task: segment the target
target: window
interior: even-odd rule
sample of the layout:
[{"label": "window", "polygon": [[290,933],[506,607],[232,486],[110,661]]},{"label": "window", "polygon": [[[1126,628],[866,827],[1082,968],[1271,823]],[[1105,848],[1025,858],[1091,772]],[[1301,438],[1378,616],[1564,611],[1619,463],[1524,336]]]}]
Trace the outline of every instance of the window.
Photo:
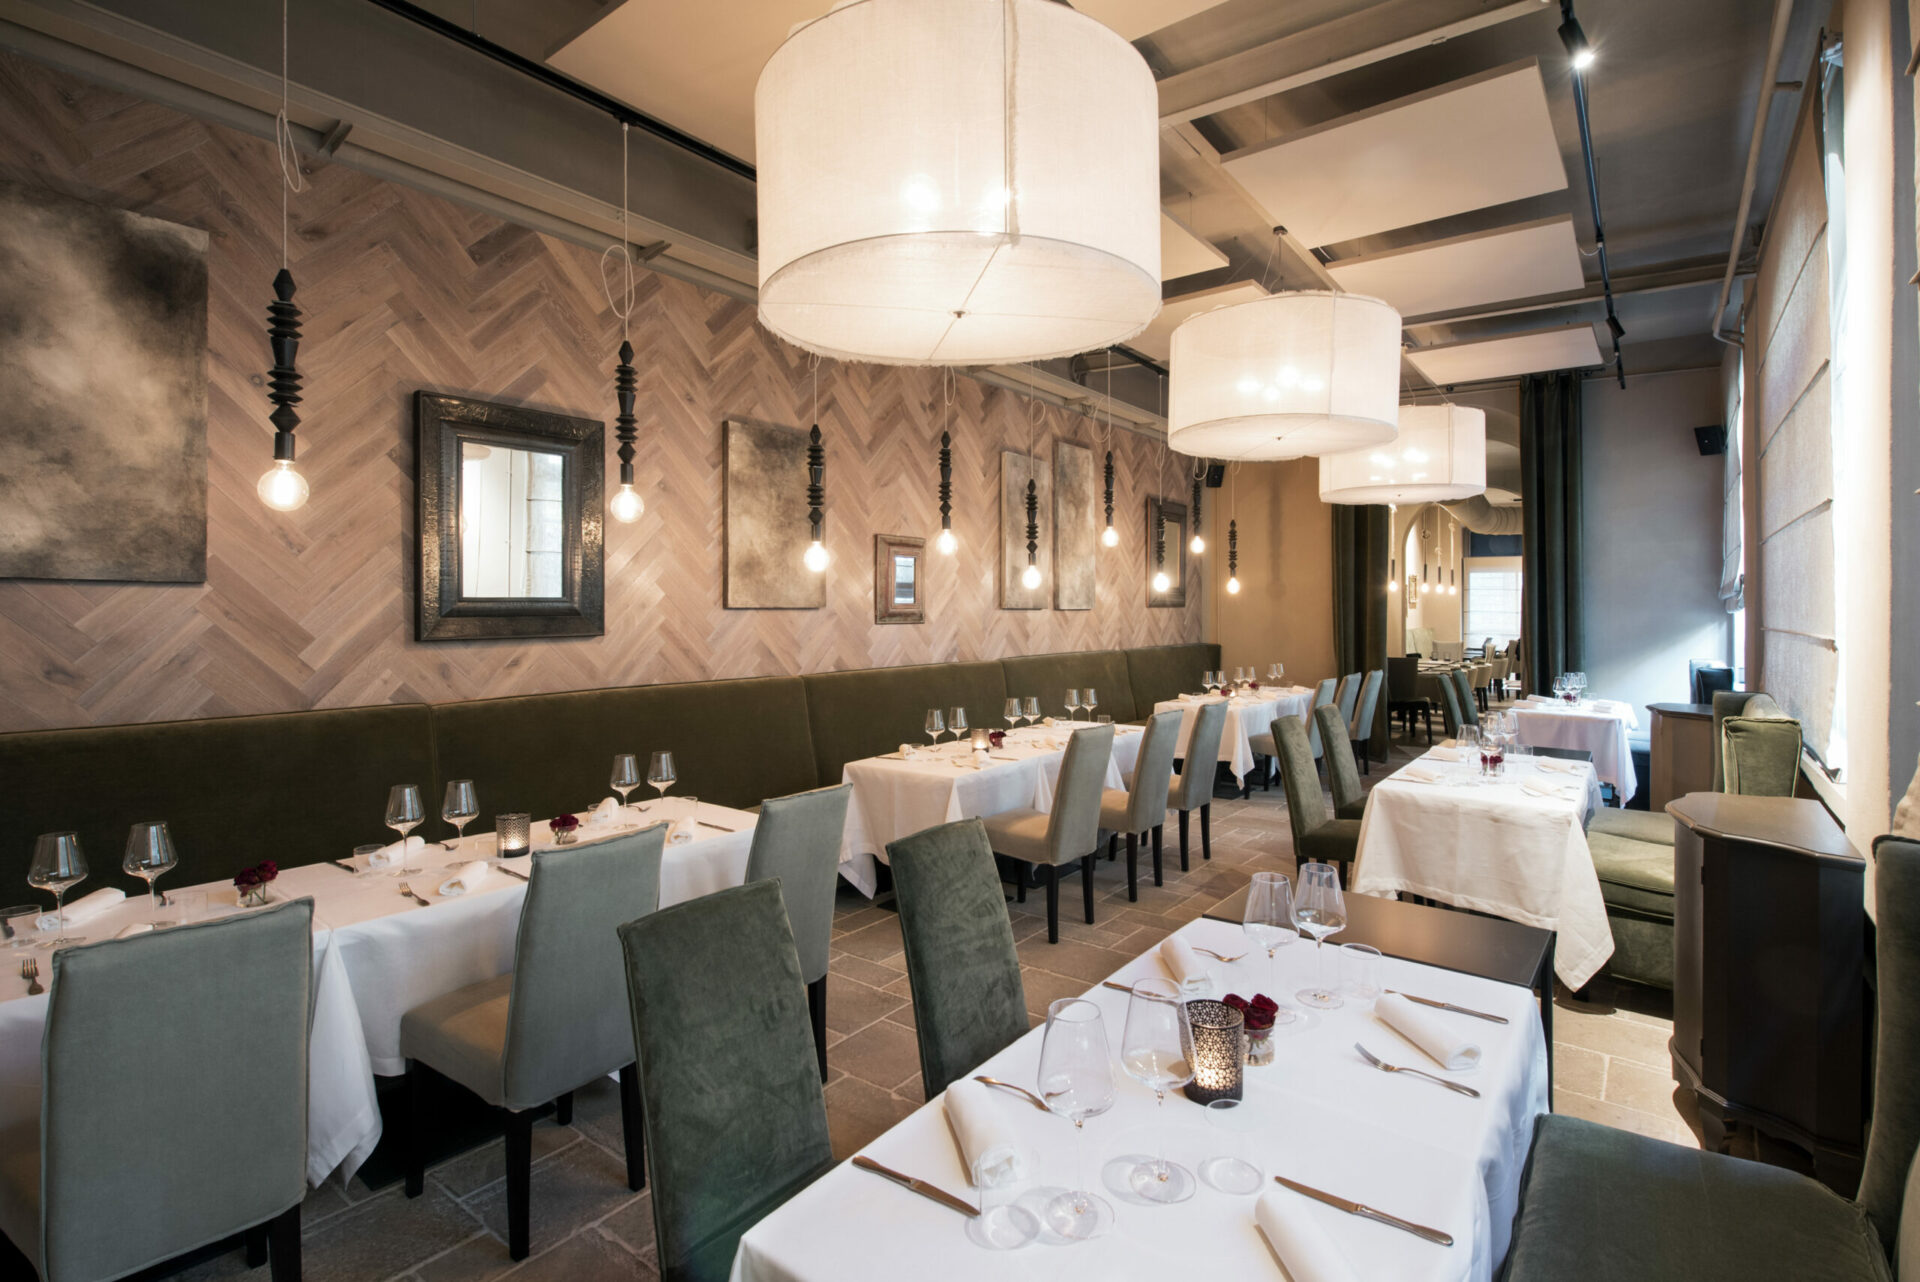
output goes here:
[{"label": "window", "polygon": [[1469,561],[1467,576],[1467,595],[1463,635],[1468,645],[1477,645],[1491,636],[1496,646],[1503,646],[1521,634],[1521,590],[1522,576],[1518,558],[1502,558],[1513,563],[1509,566],[1478,567]]}]

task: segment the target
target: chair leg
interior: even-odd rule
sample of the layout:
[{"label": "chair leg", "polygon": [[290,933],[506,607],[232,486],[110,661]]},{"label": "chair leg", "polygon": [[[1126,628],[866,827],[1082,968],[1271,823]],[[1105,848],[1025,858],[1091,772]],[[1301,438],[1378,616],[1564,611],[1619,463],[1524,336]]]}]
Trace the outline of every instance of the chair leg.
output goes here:
[{"label": "chair leg", "polygon": [[821,1081],[825,1081],[828,1075],[826,1044],[826,989],[827,977],[823,976],[807,985],[807,993],[809,1013],[819,1066]]},{"label": "chair leg", "polygon": [[[629,1190],[638,1192],[646,1187],[644,1114],[639,1087],[636,1064],[628,1064],[621,1069],[619,1075],[622,1116],[623,1140]],[[822,1061],[824,1076],[824,1054]],[[824,979],[821,983],[824,992]]]},{"label": "chair leg", "polygon": [[1029,867],[1024,861],[1012,860],[1015,872],[1016,898],[1017,903],[1025,903],[1027,896],[1027,883]]},{"label": "chair leg", "polygon": [[1180,864],[1183,873],[1189,870],[1189,811],[1183,809],[1178,812],[1178,828]]},{"label": "chair leg", "polygon": [[255,1269],[267,1264],[269,1260],[269,1241],[267,1225],[262,1224],[251,1227],[244,1231],[245,1261],[248,1269]]},{"label": "chair leg", "polygon": [[1163,874],[1163,825],[1155,825],[1151,831],[1152,862],[1154,883],[1156,887],[1164,885]]},{"label": "chair leg", "polygon": [[555,1120],[557,1125],[568,1126],[572,1125],[573,1103],[573,1093],[570,1091],[558,1097],[555,1102]]},{"label": "chair leg", "polygon": [[1210,860],[1210,802],[1199,807],[1200,821],[1202,854],[1203,860]]},{"label": "chair leg", "polygon": [[300,1204],[296,1204],[267,1223],[266,1230],[270,1257],[272,1282],[300,1282],[302,1274],[300,1222]]},{"label": "chair leg", "polygon": [[1138,902],[1138,834],[1129,831],[1125,836],[1129,902]]},{"label": "chair leg", "polygon": [[1112,862],[1117,858],[1117,854],[1119,834],[1115,833],[1110,833],[1108,837],[1107,848],[1107,861]]},{"label": "chair leg", "polygon": [[1263,792],[1271,791],[1272,773],[1272,759],[1261,755],[1257,760],[1260,779]]},{"label": "chair leg", "polygon": [[1059,902],[1058,868],[1053,865],[1046,865],[1046,888],[1048,939],[1050,944],[1059,942],[1058,908]]},{"label": "chair leg", "polygon": [[425,1120],[426,1094],[423,1067],[409,1059],[406,1063],[406,1117],[404,1141],[405,1181],[405,1197],[416,1198],[422,1194],[424,1183],[425,1147]]},{"label": "chair leg", "polygon": [[530,1252],[529,1239],[531,1164],[531,1136],[533,1111],[508,1112],[505,1136],[505,1157],[507,1189],[509,1253],[513,1260],[525,1260]]},{"label": "chair leg", "polygon": [[1081,872],[1083,888],[1084,912],[1086,923],[1090,925],[1094,924],[1095,914],[1093,877],[1095,856],[1089,855],[1081,859]]},{"label": "chair leg", "polygon": [[1364,775],[1370,775],[1370,736],[1369,739],[1363,739],[1357,742],[1355,746],[1361,749],[1360,758]]}]

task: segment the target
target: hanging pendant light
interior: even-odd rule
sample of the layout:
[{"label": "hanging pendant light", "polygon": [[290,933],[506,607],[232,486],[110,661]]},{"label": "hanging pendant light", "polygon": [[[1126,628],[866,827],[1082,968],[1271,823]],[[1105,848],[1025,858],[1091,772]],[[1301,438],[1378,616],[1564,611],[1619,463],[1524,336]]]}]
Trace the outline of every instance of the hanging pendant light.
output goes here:
[{"label": "hanging pendant light", "polygon": [[[603,281],[610,305],[622,323],[622,342],[619,348],[615,376],[617,410],[616,429],[620,467],[620,486],[609,503],[609,513],[617,521],[627,525],[637,521],[644,511],[644,501],[635,489],[635,442],[637,438],[635,414],[636,375],[632,365],[633,349],[628,338],[630,317],[635,303],[631,251],[629,247],[627,190],[628,170],[627,138],[629,126],[624,120],[621,125],[622,151],[621,243],[604,251],[601,262]],[[617,249],[622,261],[623,283],[620,302],[615,302],[612,287],[605,276],[606,256]]]},{"label": "hanging pendant light", "polygon": [[934,544],[941,555],[952,556],[957,551],[958,543],[952,531],[951,507],[952,481],[951,437],[950,433],[952,402],[952,373],[950,369],[943,372],[943,401],[945,418],[938,457],[939,485],[938,491],[941,531]]},{"label": "hanging pendant light", "polygon": [[1390,574],[1386,585],[1388,593],[1398,593],[1399,585],[1397,575],[1397,562],[1390,557]]},{"label": "hanging pendant light", "polygon": [[1401,406],[1398,413],[1399,436],[1390,443],[1323,456],[1319,459],[1319,494],[1322,502],[1351,505],[1446,502],[1483,494],[1486,487],[1485,411],[1451,404]]},{"label": "hanging pendant light", "polygon": [[1204,554],[1206,543],[1203,536],[1202,501],[1204,475],[1207,465],[1205,459],[1197,460],[1195,473],[1192,483],[1191,520],[1193,532],[1189,545],[1189,551],[1195,555]]},{"label": "hanging pendant light", "polygon": [[1168,426],[1171,447],[1192,456],[1224,455],[1244,460],[1285,460],[1391,441],[1397,432],[1401,321],[1398,311],[1378,299],[1347,293],[1295,290],[1195,314],[1174,330],[1171,346],[1171,397]]},{"label": "hanging pendant light", "polygon": [[1033,440],[1036,402],[1029,401],[1029,436],[1027,456],[1028,480],[1026,490],[1026,542],[1028,561],[1021,578],[1022,587],[1030,591],[1038,589],[1043,581],[1037,562],[1037,514],[1038,508]]},{"label": "hanging pendant light", "polygon": [[1230,519],[1229,526],[1228,559],[1229,575],[1225,590],[1231,595],[1237,595],[1241,590],[1241,585],[1237,577],[1237,520]]},{"label": "hanging pendant light", "polygon": [[1116,547],[1119,542],[1119,536],[1113,523],[1115,468],[1112,447],[1112,432],[1111,353],[1107,367],[1107,394],[1105,406],[1105,430],[1103,436],[1106,447],[1104,467],[1104,498],[1105,526],[1100,537],[1102,545],[1108,548]]},{"label": "hanging pendant light", "polygon": [[268,305],[268,334],[273,363],[269,376],[269,399],[275,407],[268,419],[275,427],[273,466],[259,478],[255,492],[266,507],[279,512],[295,511],[309,501],[310,484],[297,468],[295,433],[300,419],[294,407],[301,401],[301,379],[296,362],[301,331],[299,308],[292,302],[297,288],[288,266],[288,195],[305,189],[288,117],[288,17],[286,0],[282,0],[282,104],[275,121],[276,143],[282,175],[282,264],[272,283],[275,300]]},{"label": "hanging pendant light", "polygon": [[755,93],[760,321],[768,330],[807,350],[839,358],[893,364],[997,364],[1076,354],[1133,337],[1160,311],[1159,101],[1151,70],[1134,47],[1098,21],[1049,0],[858,0],[794,29],[761,70]]},{"label": "hanging pendant light", "polygon": [[823,542],[824,465],[825,459],[819,422],[818,356],[812,358],[814,420],[809,435],[807,500],[809,509],[810,543],[803,556],[804,566],[813,573],[823,573],[831,560]]}]

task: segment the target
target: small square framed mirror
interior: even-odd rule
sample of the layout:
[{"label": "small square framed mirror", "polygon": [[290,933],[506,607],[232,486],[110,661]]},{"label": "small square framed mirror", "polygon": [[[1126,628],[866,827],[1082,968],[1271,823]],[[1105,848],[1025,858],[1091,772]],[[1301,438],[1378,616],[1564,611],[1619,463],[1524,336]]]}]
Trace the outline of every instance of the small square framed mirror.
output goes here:
[{"label": "small square framed mirror", "polygon": [[925,622],[924,539],[910,536],[875,535],[875,621],[879,624],[919,624]]}]

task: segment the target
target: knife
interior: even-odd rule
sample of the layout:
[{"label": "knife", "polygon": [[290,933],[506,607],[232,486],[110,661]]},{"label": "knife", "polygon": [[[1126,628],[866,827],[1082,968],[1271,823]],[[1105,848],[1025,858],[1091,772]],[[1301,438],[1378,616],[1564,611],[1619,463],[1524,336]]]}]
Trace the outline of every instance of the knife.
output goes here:
[{"label": "knife", "polygon": [[529,876],[507,867],[502,862],[495,865],[499,871],[511,877],[521,880],[525,882],[530,880]]},{"label": "knife", "polygon": [[357,876],[360,871],[347,861],[336,859],[326,861],[337,867],[352,874]]},{"label": "knife", "polygon": [[1296,1192],[1353,1215],[1395,1227],[1441,1246],[1452,1246],[1453,1238],[1447,1233],[1413,1223],[1354,1201],[1275,1175],[1275,1182]]},{"label": "knife", "polygon": [[1412,1002],[1433,1008],[1461,1014],[1500,1024],[1506,1024],[1510,1022],[1506,1017],[1465,1007],[1442,1001],[1417,996],[1396,990],[1383,990],[1401,996]]},{"label": "knife", "polygon": [[733,832],[736,830],[702,820],[697,822],[699,826],[705,827],[724,832]]},{"label": "knife", "polygon": [[962,1199],[927,1182],[891,1169],[863,1155],[857,1155],[852,1159],[854,1166],[873,1172],[925,1197],[959,1212],[970,1218],[977,1217],[978,1210]]}]

